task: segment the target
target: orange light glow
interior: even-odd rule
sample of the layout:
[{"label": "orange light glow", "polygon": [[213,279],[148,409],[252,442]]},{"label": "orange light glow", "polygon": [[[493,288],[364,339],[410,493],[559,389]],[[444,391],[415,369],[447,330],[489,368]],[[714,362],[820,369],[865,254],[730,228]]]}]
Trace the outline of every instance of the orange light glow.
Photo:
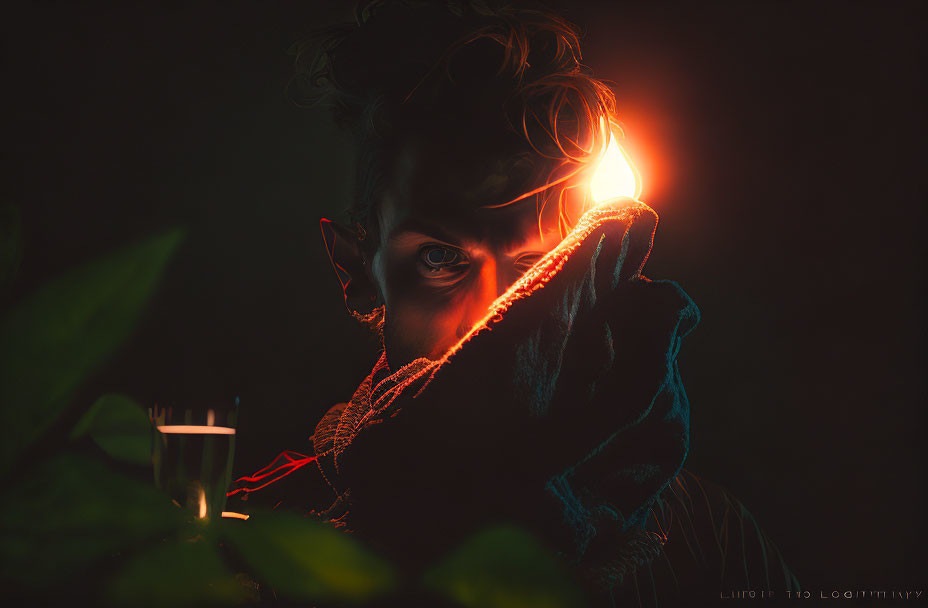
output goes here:
[{"label": "orange light glow", "polygon": [[206,519],[208,512],[205,491],[200,487],[199,504],[199,519]]},{"label": "orange light glow", "polygon": [[236,434],[236,430],[230,427],[226,427],[199,425],[159,425],[157,427],[160,432],[167,434],[204,434],[227,435],[232,435]]},{"label": "orange light glow", "polygon": [[249,515],[236,512],[227,511],[223,511],[220,515],[224,518],[231,518],[245,520],[249,519]]},{"label": "orange light glow", "polygon": [[[656,229],[657,215],[652,209],[642,202],[617,201],[613,204],[609,204],[611,197],[584,213],[572,231],[555,247],[539,260],[490,305],[488,312],[481,320],[477,321],[463,337],[437,360],[417,359],[394,373],[401,378],[405,371],[416,366],[421,368],[389,388],[378,398],[377,403],[361,420],[361,425],[377,412],[386,410],[402,392],[417,383],[421,383],[413,396],[418,396],[432,380],[439,368],[447,363],[470,340],[479,333],[490,330],[494,324],[500,322],[513,303],[529,296],[546,285],[560,270],[571,256],[594,231],[609,221],[625,222],[629,225],[642,217],[652,217],[650,224],[651,240]],[[635,272],[640,273],[648,256],[644,256]]]},{"label": "orange light glow", "polygon": [[594,206],[618,197],[639,198],[642,190],[640,177],[625,151],[619,146],[613,133],[590,183]]}]

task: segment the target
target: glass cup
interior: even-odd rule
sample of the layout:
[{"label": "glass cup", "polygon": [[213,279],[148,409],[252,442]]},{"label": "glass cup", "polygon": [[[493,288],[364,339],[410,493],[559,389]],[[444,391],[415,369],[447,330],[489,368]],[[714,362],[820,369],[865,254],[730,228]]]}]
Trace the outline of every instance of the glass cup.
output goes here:
[{"label": "glass cup", "polygon": [[152,459],[156,485],[168,494],[175,504],[187,511],[189,519],[204,522],[221,518],[231,480],[236,428],[238,397],[228,407],[197,408],[154,405],[149,411],[153,424]]}]

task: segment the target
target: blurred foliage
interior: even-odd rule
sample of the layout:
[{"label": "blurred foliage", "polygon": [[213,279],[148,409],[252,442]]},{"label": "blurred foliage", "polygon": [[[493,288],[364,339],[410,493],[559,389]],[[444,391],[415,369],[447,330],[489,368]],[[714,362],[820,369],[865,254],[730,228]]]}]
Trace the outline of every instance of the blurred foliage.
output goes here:
[{"label": "blurred foliage", "polygon": [[73,270],[48,283],[15,305],[0,323],[0,398],[7,427],[12,430],[0,444],[0,470],[7,470],[25,448],[47,430],[69,404],[76,389],[131,333],[167,262],[182,237],[182,231],[174,230]]},{"label": "blurred foliage", "polygon": [[108,603],[119,606],[183,606],[232,605],[242,603],[246,598],[245,587],[238,582],[224,563],[222,557],[214,544],[197,540],[184,539],[182,535],[157,545],[152,548],[133,557],[106,585],[105,598]]},{"label": "blurred foliage", "polygon": [[144,409],[124,395],[104,395],[98,399],[84,415],[72,431],[71,438],[76,439],[89,434],[96,444],[114,459],[132,464],[147,465],[151,463],[151,438],[152,430],[150,420]]},{"label": "blurred foliage", "polygon": [[[349,536],[324,523],[290,514],[270,511],[254,513],[248,521],[193,522],[151,483],[136,479],[124,469],[151,465],[151,423],[145,410],[127,396],[106,394],[88,407],[70,433],[70,441],[59,442],[45,454],[31,448],[61,420],[80,386],[128,338],[184,233],[176,229],[64,274],[13,306],[0,322],[0,404],[6,425],[6,438],[0,445],[0,479],[5,493],[0,505],[0,582],[7,598],[22,594],[31,605],[90,595],[105,605],[181,606],[232,605],[261,601],[257,589],[265,588],[264,598],[280,596],[297,602],[390,605],[432,605],[445,600],[464,606],[578,607],[578,597],[553,558],[531,536],[510,528],[492,529],[472,539],[420,580],[405,581],[390,565]],[[6,282],[18,263],[18,227],[4,225],[0,279]],[[101,449],[88,454],[89,439]]]},{"label": "blurred foliage", "polygon": [[443,561],[427,572],[423,581],[426,586],[463,606],[477,608],[575,608],[583,605],[583,599],[554,556],[531,535],[517,528],[506,526],[488,528],[466,541]]},{"label": "blurred foliage", "polygon": [[230,540],[259,578],[272,586],[277,593],[286,597],[324,600],[336,599],[349,602],[362,602],[394,590],[396,577],[387,563],[373,555],[349,536],[324,523],[292,514],[268,511],[256,513],[243,525],[237,521],[228,522],[226,533]]},{"label": "blurred foliage", "polygon": [[0,503],[0,554],[3,558],[5,575],[15,580],[38,586],[68,582],[84,572],[95,560],[109,556],[137,542],[158,538],[183,523],[181,513],[152,486],[111,471],[104,462],[78,453],[64,452],[36,465],[19,483],[5,489],[8,497]]}]

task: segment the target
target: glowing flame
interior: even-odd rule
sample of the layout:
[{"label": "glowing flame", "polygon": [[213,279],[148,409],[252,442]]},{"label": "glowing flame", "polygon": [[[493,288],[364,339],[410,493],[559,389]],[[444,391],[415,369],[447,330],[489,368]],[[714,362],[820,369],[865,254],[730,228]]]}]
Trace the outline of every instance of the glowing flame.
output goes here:
[{"label": "glowing flame", "polygon": [[203,488],[200,488],[199,491],[199,514],[198,512],[199,519],[205,519],[208,513],[205,492]]},{"label": "glowing flame", "polygon": [[625,152],[618,144],[613,133],[591,181],[591,193],[595,205],[617,197],[629,197],[637,199],[641,193],[641,184],[637,172]]},{"label": "glowing flame", "polygon": [[229,427],[194,425],[160,425],[156,427],[161,433],[168,434],[204,434],[227,435],[236,435],[236,429]]},{"label": "glowing flame", "polygon": [[249,519],[250,515],[236,512],[226,511],[221,511],[221,517],[226,518],[231,518],[245,520]]}]

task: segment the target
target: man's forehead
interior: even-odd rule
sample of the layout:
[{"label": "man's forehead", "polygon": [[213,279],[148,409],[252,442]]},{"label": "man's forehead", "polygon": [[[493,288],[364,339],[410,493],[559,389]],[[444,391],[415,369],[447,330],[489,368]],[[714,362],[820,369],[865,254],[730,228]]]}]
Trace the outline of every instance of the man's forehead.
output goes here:
[{"label": "man's forehead", "polygon": [[385,245],[417,234],[448,243],[465,245],[478,244],[509,252],[515,252],[525,249],[547,249],[554,245],[560,238],[556,227],[546,227],[543,233],[539,229],[534,199],[521,201],[502,208],[444,208],[438,205],[429,208],[411,207],[388,197],[381,208],[380,223]]},{"label": "man's forehead", "polygon": [[474,211],[480,208],[503,204],[516,198],[532,187],[537,161],[524,145],[509,134],[485,130],[467,133],[459,127],[431,134],[407,137],[395,147],[392,165],[382,181],[378,203],[382,214],[395,217],[413,215],[435,221],[447,220],[455,216],[472,216]]},{"label": "man's forehead", "polygon": [[385,176],[384,189],[409,207],[428,207],[439,203],[444,207],[471,208],[502,204],[517,197],[528,189],[536,171],[537,158],[520,138],[503,129],[479,128],[467,129],[465,125],[460,124],[453,126],[446,126],[434,132],[409,135],[401,140],[396,147],[392,170]]}]

